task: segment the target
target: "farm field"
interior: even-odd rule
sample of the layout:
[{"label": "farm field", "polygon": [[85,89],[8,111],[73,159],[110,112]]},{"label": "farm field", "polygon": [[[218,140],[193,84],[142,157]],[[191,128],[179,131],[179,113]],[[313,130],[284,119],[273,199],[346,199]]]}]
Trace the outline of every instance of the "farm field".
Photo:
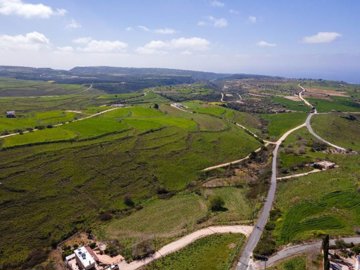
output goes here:
[{"label": "farm field", "polygon": [[[93,118],[71,123],[66,125],[15,136],[2,140],[1,162],[0,179],[0,212],[5,221],[0,224],[0,230],[3,236],[0,245],[2,255],[0,264],[16,265],[27,258],[30,253],[55,244],[78,230],[86,229],[102,222],[101,217],[105,215],[110,217],[121,226],[124,213],[136,211],[129,216],[150,212],[163,207],[161,203],[165,204],[172,201],[157,199],[159,190],[165,194],[177,193],[200,178],[202,169],[211,165],[245,156],[260,145],[256,140],[228,121],[205,114],[184,115],[172,114],[167,105],[161,105],[160,110],[142,106],[120,108]],[[207,213],[207,201],[203,198],[199,198],[201,211],[192,219],[187,200],[176,202],[177,194],[174,198],[176,207],[174,211],[183,212],[190,223],[182,229],[191,230],[193,224]],[[226,200],[234,219],[247,216],[234,209],[233,196]],[[138,212],[123,202],[128,195],[134,203],[134,207],[140,206],[144,208]],[[147,208],[148,199],[153,197],[155,206]],[[169,222],[169,231],[177,228],[174,220]],[[188,198],[197,197],[190,194]]]},{"label": "farm field", "polygon": [[164,269],[175,270],[189,270],[193,269],[206,270],[210,269],[219,270],[225,270],[230,269],[231,266],[244,241],[244,236],[233,234],[226,234],[222,235],[215,235],[206,237],[197,241],[185,248],[175,253],[158,260],[142,269],[147,270]]}]

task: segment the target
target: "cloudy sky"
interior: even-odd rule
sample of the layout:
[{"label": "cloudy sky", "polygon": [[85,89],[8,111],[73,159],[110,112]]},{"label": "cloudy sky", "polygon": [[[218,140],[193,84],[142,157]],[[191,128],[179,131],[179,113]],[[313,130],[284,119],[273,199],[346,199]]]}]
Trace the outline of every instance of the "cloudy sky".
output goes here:
[{"label": "cloudy sky", "polygon": [[238,73],[251,73],[300,77],[316,77],[345,80],[352,82],[360,82],[360,1],[356,0],[214,0],[108,0],[104,1],[92,0],[61,1],[49,0],[0,0],[0,65],[21,65],[41,67],[66,68],[82,65],[101,65],[143,67],[163,67]]}]

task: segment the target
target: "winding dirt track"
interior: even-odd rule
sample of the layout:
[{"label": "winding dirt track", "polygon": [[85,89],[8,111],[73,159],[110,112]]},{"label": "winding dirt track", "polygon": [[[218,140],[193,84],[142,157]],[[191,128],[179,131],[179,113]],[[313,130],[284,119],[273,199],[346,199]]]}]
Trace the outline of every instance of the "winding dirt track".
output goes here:
[{"label": "winding dirt track", "polygon": [[233,233],[244,234],[246,237],[249,236],[253,229],[253,227],[251,226],[233,225],[235,226],[211,226],[194,232],[166,245],[159,250],[151,257],[149,257],[143,260],[139,260],[128,263],[126,261],[122,261],[119,265],[120,270],[134,270],[144,266],[162,257],[175,252],[183,248],[201,238],[211,235],[216,234]]}]

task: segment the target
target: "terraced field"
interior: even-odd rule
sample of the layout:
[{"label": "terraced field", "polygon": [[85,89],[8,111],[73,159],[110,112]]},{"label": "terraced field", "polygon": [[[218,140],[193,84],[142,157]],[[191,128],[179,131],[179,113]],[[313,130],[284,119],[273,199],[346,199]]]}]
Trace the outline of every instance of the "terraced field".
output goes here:
[{"label": "terraced field", "polygon": [[[126,220],[121,221],[125,213],[131,213],[136,210],[125,203],[125,197],[130,197],[135,206],[143,205],[145,213],[151,211],[151,203],[146,201],[156,198],[160,189],[165,193],[182,191],[200,178],[202,169],[211,165],[245,156],[261,144],[230,122],[207,114],[172,113],[168,105],[163,104],[161,110],[140,106],[120,108],[93,118],[71,123],[63,126],[51,128],[3,139],[0,163],[0,214],[4,221],[0,225],[0,232],[3,236],[0,245],[2,254],[0,262],[15,266],[26,258],[30,253],[55,244],[78,230],[91,227],[101,222],[99,218],[105,215],[113,218],[115,223],[126,227]],[[184,213],[183,218],[191,223],[202,217],[207,208],[205,200],[200,198],[200,210],[192,220],[186,211],[187,204],[174,202],[179,213]],[[153,203],[171,203],[171,200]],[[174,229],[171,224],[176,224],[169,221],[169,228]],[[142,210],[133,214],[141,215]]]}]

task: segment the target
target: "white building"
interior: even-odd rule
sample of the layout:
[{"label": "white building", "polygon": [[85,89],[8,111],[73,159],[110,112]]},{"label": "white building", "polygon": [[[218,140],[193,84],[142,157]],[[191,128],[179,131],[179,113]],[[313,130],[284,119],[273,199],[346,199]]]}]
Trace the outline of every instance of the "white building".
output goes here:
[{"label": "white building", "polygon": [[80,269],[87,270],[95,268],[96,264],[96,261],[86,248],[86,247],[82,246],[84,247],[80,247],[74,251],[75,255],[76,261]]}]

